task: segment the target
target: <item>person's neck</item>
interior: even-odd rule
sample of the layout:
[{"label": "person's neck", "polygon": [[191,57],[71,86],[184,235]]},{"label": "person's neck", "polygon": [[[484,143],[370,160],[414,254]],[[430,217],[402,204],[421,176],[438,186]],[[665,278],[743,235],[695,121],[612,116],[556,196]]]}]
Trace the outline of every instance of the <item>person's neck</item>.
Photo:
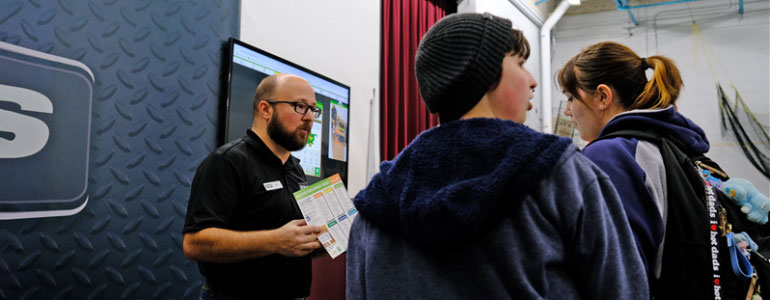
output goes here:
[{"label": "person's neck", "polygon": [[483,118],[495,118],[496,116],[492,110],[489,106],[485,95],[478,103],[467,112],[460,117],[460,119]]},{"label": "person's neck", "polygon": [[284,165],[291,155],[291,152],[287,150],[273,141],[270,137],[265,127],[252,126],[251,130],[256,134],[271,151],[275,155],[281,160]]},{"label": "person's neck", "polygon": [[612,106],[611,106],[603,113],[602,118],[602,128],[606,126],[615,116],[621,113],[628,111],[628,110],[616,105]]}]

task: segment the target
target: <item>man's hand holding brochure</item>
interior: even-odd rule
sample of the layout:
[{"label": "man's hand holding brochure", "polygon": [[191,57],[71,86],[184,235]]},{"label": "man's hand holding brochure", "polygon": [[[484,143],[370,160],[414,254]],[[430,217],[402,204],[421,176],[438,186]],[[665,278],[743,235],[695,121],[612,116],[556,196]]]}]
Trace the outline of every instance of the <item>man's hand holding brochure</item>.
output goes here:
[{"label": "man's hand holding brochure", "polygon": [[293,194],[302,212],[303,216],[308,224],[323,226],[324,230],[318,237],[319,240],[331,257],[335,258],[347,250],[348,238],[351,226],[357,211],[352,202],[343,183],[338,173],[298,191]]}]

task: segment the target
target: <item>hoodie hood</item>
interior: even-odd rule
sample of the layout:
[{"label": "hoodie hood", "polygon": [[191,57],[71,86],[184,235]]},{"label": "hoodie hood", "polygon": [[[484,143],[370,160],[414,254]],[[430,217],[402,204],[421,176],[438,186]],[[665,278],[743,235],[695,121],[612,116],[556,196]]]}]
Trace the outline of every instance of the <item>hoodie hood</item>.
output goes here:
[{"label": "hoodie hood", "polygon": [[408,240],[424,245],[471,239],[487,227],[498,224],[548,174],[571,143],[569,139],[540,133],[512,121],[478,118],[450,122],[423,132],[392,161],[383,162],[380,167],[380,173],[375,176],[367,187],[354,198],[354,203],[361,216],[382,230],[394,232]]},{"label": "hoodie hood", "polygon": [[710,145],[705,133],[701,128],[689,119],[677,112],[673,105],[666,108],[658,110],[633,110],[616,115],[600,132],[600,137],[613,132],[621,130],[635,130],[646,131],[650,130],[667,136],[677,141],[687,149],[681,149],[688,154],[695,154],[699,155],[708,152]]}]

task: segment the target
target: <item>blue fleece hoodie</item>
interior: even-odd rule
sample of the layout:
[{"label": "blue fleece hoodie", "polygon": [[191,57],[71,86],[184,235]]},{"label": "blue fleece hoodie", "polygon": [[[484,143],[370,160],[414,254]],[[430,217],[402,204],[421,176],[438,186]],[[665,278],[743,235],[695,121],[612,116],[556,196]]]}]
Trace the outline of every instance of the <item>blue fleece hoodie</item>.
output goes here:
[{"label": "blue fleece hoodie", "polygon": [[646,276],[621,205],[609,179],[594,165],[579,153],[569,140],[539,133],[515,122],[495,119],[471,119],[450,122],[422,133],[392,161],[382,163],[380,173],[353,200],[360,214],[352,226],[347,257],[347,298],[354,299],[648,299]]}]

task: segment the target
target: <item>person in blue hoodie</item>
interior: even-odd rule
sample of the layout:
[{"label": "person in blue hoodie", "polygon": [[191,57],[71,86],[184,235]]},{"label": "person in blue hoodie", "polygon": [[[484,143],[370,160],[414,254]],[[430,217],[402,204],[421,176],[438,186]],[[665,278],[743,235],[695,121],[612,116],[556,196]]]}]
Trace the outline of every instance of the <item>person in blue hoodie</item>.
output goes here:
[{"label": "person in blue hoodie", "polygon": [[579,152],[568,139],[537,132],[523,125],[537,83],[524,65],[531,50],[521,31],[512,29],[512,21],[489,14],[459,13],[447,16],[435,24],[423,37],[416,54],[416,76],[422,97],[430,111],[438,114],[441,124],[422,133],[391,161],[382,162],[378,175],[353,199],[359,214],[352,226],[347,254],[346,291],[348,299],[649,299],[645,271],[619,198],[607,176]]},{"label": "person in blue hoodie", "polygon": [[[628,47],[614,42],[601,42],[587,47],[568,61],[558,74],[558,81],[569,100],[564,113],[571,116],[582,139],[590,143],[581,152],[610,176],[620,196],[649,276],[648,280],[652,285],[651,294],[662,300],[672,296],[672,291],[657,290],[658,281],[675,282],[678,290],[694,299],[705,299],[687,291],[695,281],[696,273],[704,273],[711,278],[712,265],[710,261],[697,265],[683,263],[686,256],[692,257],[699,245],[684,245],[681,239],[675,237],[672,244],[665,245],[671,236],[686,235],[707,234],[705,224],[690,230],[677,229],[667,235],[667,228],[671,228],[673,213],[677,220],[695,220],[691,217],[677,217],[686,214],[695,214],[696,210],[689,208],[670,210],[671,204],[677,204],[679,208],[684,199],[669,199],[672,190],[685,187],[671,184],[673,178],[668,178],[662,150],[657,143],[647,140],[621,136],[607,137],[623,130],[649,131],[673,141],[681,151],[691,157],[702,155],[709,150],[709,143],[703,130],[692,121],[677,111],[675,102],[683,85],[678,69],[672,60],[663,56],[640,57]],[[710,287],[703,286],[696,289],[708,296]],[[653,69],[649,81],[646,73],[649,69]],[[684,276],[685,269],[693,270],[690,275]],[[719,281],[714,281],[714,289],[718,290]],[[664,255],[664,249],[672,249],[669,254]],[[706,214],[702,204],[704,223]],[[672,275],[662,277],[661,272]],[[663,263],[668,261],[667,268]]]}]

